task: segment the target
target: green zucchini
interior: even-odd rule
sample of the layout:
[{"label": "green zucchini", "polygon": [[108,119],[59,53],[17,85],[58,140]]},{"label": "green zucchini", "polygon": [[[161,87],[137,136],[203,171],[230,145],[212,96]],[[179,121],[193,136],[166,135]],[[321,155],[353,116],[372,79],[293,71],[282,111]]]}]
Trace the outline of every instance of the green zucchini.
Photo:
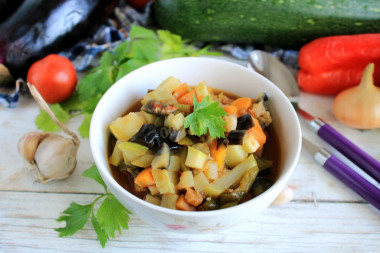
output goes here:
[{"label": "green zucchini", "polygon": [[326,36],[345,34],[373,33],[380,32],[380,0],[375,0],[155,0],[154,7],[155,20],[159,26],[192,41],[219,42],[244,43],[251,43],[289,48],[297,48],[314,39]]}]

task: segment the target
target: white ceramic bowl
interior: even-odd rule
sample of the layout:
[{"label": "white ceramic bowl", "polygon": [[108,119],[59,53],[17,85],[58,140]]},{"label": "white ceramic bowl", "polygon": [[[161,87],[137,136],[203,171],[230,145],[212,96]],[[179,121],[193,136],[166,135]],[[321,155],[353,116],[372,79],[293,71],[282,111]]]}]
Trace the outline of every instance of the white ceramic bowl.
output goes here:
[{"label": "white ceramic bowl", "polygon": [[[242,66],[226,61],[213,58],[197,57],[187,57],[166,60],[154,63],[140,68],[123,77],[106,92],[98,104],[92,118],[90,130],[90,145],[95,162],[104,181],[110,190],[123,205],[143,220],[164,229],[169,229],[184,232],[193,232],[212,231],[237,225],[252,219],[270,205],[284,187],[293,172],[299,157],[301,146],[301,131],[297,115],[284,94],[270,81],[258,74]],[[266,191],[252,200],[236,206],[220,210],[200,212],[188,212],[169,209],[154,205],[144,201],[131,194],[119,185],[112,176],[107,161],[107,146],[110,133],[108,129],[109,123],[121,115],[135,102],[143,97],[149,89],[154,89],[169,76],[173,76],[190,85],[195,85],[203,81],[209,86],[228,91],[241,96],[246,96],[254,98],[261,92],[266,92],[269,98],[268,106],[272,116],[274,128],[278,136],[281,152],[279,164],[280,171],[278,180]]]}]

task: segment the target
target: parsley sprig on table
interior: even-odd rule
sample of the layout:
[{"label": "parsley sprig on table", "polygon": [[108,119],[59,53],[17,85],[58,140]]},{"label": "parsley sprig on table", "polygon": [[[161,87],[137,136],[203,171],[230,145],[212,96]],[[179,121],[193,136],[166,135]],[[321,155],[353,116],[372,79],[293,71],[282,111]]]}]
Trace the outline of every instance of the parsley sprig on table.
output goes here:
[{"label": "parsley sprig on table", "polygon": [[[76,91],[71,98],[62,103],[52,105],[51,108],[61,122],[65,123],[72,118],[80,115],[84,115],[82,123],[79,127],[78,131],[82,137],[89,137],[89,127],[93,111],[104,93],[117,81],[122,77],[132,71],[142,66],[159,60],[177,57],[208,55],[221,55],[217,52],[210,52],[208,46],[200,49],[188,43],[179,36],[166,30],[160,30],[154,31],[134,24],[130,30],[129,39],[121,43],[112,51],[107,51],[103,53],[99,61],[99,65],[89,71],[87,75],[80,79]],[[49,132],[58,131],[59,129],[45,112],[41,111],[36,120],[35,123],[39,129]]]},{"label": "parsley sprig on table", "polygon": [[[60,222],[65,221],[67,226],[55,229],[59,233],[59,237],[70,236],[83,228],[90,218],[96,234],[97,233],[100,244],[104,248],[107,241],[111,238],[115,238],[115,232],[118,231],[121,235],[121,229],[128,229],[129,216],[130,212],[110,193],[108,192],[107,188],[100,175],[95,165],[86,170],[82,175],[85,177],[91,178],[103,186],[105,193],[96,198],[92,203],[85,205],[81,205],[75,202],[71,202],[70,206],[67,208],[57,220]],[[102,202],[97,211],[95,209],[95,204],[102,199]]]},{"label": "parsley sprig on table", "polygon": [[226,123],[222,117],[227,115],[224,109],[220,107],[218,102],[210,100],[209,96],[204,97],[200,103],[195,99],[195,96],[193,96],[194,109],[192,113],[188,115],[185,119],[185,128],[190,128],[190,132],[195,135],[200,136],[206,134],[208,131],[212,138],[216,138],[225,137],[225,130],[224,126]]}]

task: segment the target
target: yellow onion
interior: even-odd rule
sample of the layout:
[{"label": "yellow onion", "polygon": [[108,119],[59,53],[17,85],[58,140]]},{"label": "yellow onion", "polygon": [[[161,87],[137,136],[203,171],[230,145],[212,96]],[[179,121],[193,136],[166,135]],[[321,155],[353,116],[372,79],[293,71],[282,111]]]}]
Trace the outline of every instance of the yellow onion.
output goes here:
[{"label": "yellow onion", "polygon": [[339,121],[348,126],[359,129],[372,129],[380,127],[380,88],[375,86],[373,80],[374,64],[370,62],[364,70],[360,84],[358,86],[347,89],[338,94],[334,100],[333,107],[333,112],[335,116]]}]

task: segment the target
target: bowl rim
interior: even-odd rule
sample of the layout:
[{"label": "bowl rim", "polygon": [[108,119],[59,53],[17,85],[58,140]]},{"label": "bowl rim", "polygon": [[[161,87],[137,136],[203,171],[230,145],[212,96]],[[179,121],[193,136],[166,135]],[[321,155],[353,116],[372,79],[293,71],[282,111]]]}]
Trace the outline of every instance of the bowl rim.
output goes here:
[{"label": "bowl rim", "polygon": [[288,102],[287,106],[293,107],[292,106],[285,94],[273,83],[268,79],[244,66],[225,60],[212,57],[177,57],[179,58],[174,58],[162,60],[145,65],[129,73],[113,84],[106,92],[98,103],[94,111],[90,126],[90,133],[89,138],[91,151],[93,155],[94,161],[100,174],[106,185],[111,184],[120,193],[125,197],[127,202],[131,201],[136,202],[146,208],[169,215],[177,216],[181,216],[189,218],[203,218],[216,215],[231,213],[254,205],[255,202],[259,202],[263,198],[275,191],[281,191],[280,187],[284,187],[293,173],[298,162],[301,151],[301,145],[302,141],[301,128],[296,112],[293,110],[289,110],[291,116],[291,120],[294,120],[297,129],[295,129],[297,134],[295,142],[295,155],[288,167],[287,171],[283,172],[276,180],[272,186],[264,192],[252,199],[243,203],[228,208],[208,211],[186,211],[170,209],[152,204],[137,197],[121,186],[115,179],[110,171],[109,165],[103,166],[103,163],[97,155],[97,147],[93,140],[94,135],[102,132],[102,130],[96,128],[98,113],[101,109],[103,103],[107,94],[111,94],[113,89],[115,89],[122,84],[125,79],[132,75],[136,75],[149,69],[166,62],[179,61],[208,61],[211,63],[216,62],[222,64],[228,65],[232,67],[239,68],[243,71],[246,71],[260,79],[267,85],[272,86],[282,98]]}]

